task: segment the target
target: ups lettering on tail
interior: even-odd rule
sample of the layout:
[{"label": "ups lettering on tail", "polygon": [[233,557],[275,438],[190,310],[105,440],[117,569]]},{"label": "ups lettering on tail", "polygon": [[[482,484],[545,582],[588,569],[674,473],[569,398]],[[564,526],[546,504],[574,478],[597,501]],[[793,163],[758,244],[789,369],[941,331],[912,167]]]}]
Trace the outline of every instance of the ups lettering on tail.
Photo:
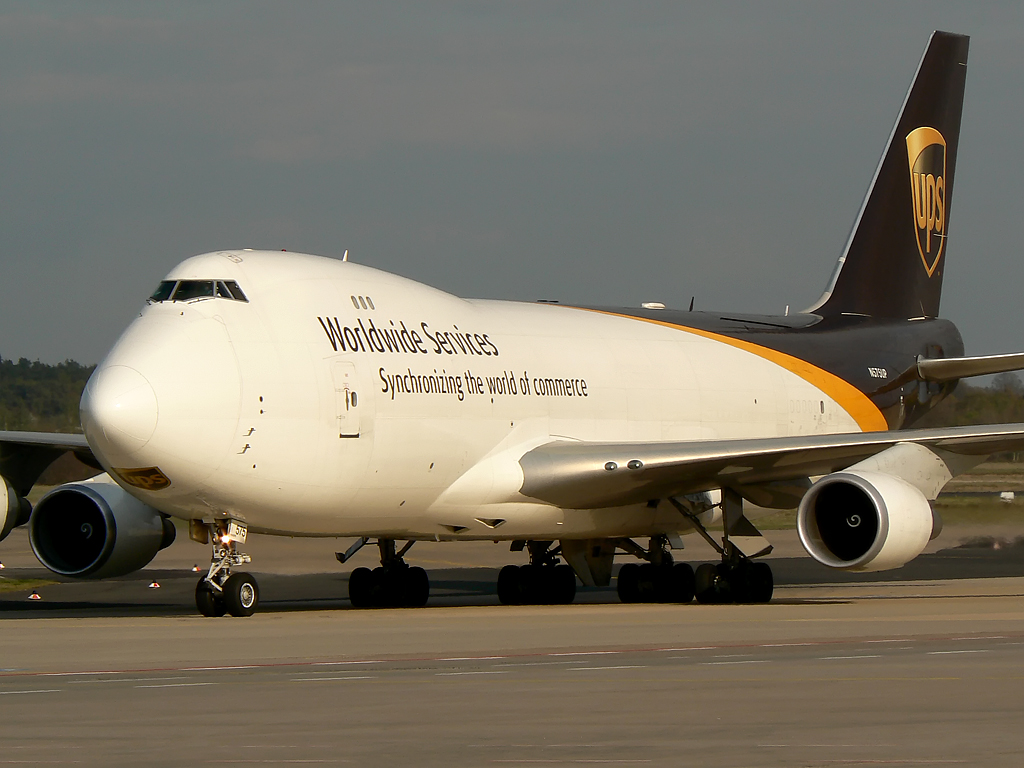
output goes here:
[{"label": "ups lettering on tail", "polygon": [[914,224],[917,244],[925,269],[930,277],[936,271],[943,251],[946,225],[946,145],[944,137],[935,129],[928,127],[918,127],[906,137],[909,165]]}]

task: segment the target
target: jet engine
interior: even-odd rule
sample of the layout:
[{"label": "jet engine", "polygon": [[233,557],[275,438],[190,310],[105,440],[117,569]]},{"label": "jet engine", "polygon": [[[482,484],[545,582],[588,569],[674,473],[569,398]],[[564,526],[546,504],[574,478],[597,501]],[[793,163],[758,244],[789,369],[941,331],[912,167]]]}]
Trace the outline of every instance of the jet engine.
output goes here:
[{"label": "jet engine", "polygon": [[29,537],[33,552],[42,564],[59,575],[78,578],[98,579],[123,575],[146,566],[160,550],[170,545],[175,539],[175,528],[168,518],[131,496],[106,476],[87,481],[65,484],[50,491],[36,505],[29,523]]},{"label": "jet engine", "polygon": [[28,522],[31,506],[27,500],[20,498],[9,482],[4,478],[0,476],[0,541],[6,538],[13,529]]},{"label": "jet engine", "polygon": [[899,478],[879,471],[848,470],[829,475],[816,482],[805,494],[798,508],[797,526],[800,539],[807,552],[820,563],[834,568],[853,571],[877,571],[898,568],[921,553],[927,544],[942,528],[922,490]]}]

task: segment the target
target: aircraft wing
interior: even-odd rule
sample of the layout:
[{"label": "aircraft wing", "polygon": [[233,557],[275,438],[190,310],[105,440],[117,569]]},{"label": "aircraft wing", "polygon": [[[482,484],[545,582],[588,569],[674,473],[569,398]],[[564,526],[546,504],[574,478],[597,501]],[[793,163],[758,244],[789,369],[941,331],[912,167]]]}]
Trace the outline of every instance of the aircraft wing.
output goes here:
[{"label": "aircraft wing", "polygon": [[[900,443],[916,443],[927,447],[955,468],[957,456],[964,458],[963,469],[972,466],[991,453],[1024,448],[1024,424],[996,425],[772,438],[654,443],[590,443],[565,440],[548,443],[529,451],[519,460],[524,476],[521,494],[565,508],[598,508],[638,503],[723,487],[733,488],[756,502],[757,490],[838,471]],[[795,499],[802,492],[794,486]]]},{"label": "aircraft wing", "polygon": [[96,468],[100,468],[83,434],[69,434],[13,431],[0,431],[0,475],[10,483],[19,496],[25,496],[47,466],[65,452],[72,451],[80,461]]}]

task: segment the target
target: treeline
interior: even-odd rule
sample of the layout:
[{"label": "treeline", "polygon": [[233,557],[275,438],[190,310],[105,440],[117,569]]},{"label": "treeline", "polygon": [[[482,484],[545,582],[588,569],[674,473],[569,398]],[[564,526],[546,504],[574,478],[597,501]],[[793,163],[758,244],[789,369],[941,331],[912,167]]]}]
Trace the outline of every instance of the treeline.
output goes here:
[{"label": "treeline", "polygon": [[961,380],[954,392],[913,426],[917,427],[933,427],[1024,422],[1024,385],[1015,373],[1004,373],[994,377],[990,387],[973,386]]},{"label": "treeline", "polygon": [[18,362],[0,357],[0,430],[15,430],[61,432],[80,432],[79,401],[85,385],[95,366],[84,366],[70,359],[55,366],[22,358]]}]

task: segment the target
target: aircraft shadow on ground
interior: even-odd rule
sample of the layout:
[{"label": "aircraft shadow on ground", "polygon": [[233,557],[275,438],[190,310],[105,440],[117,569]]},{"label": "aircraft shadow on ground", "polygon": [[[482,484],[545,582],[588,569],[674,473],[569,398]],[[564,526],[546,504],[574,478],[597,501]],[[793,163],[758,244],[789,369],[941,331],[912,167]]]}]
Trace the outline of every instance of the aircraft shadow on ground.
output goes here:
[{"label": "aircraft shadow on ground", "polygon": [[[77,582],[59,578],[37,568],[5,572],[5,577],[45,581],[34,588],[42,598],[36,602],[26,599],[33,586],[0,594],[0,616],[12,618],[46,617],[195,616],[194,589],[199,576],[189,571],[147,569],[121,578],[96,582]],[[801,586],[1014,577],[1024,577],[1024,545],[993,540],[977,540],[964,546],[923,555],[899,570],[857,574],[831,570],[806,557],[771,559],[777,586]],[[295,612],[321,610],[350,610],[346,574],[334,573],[291,575],[255,573],[261,586],[261,612]],[[497,605],[496,584],[498,569],[475,567],[430,570],[432,592],[429,607]],[[614,587],[578,589],[577,603],[614,603],[618,600]],[[776,597],[775,604],[836,604],[850,601],[825,595],[811,598]],[[159,582],[159,589],[148,586]]]}]

